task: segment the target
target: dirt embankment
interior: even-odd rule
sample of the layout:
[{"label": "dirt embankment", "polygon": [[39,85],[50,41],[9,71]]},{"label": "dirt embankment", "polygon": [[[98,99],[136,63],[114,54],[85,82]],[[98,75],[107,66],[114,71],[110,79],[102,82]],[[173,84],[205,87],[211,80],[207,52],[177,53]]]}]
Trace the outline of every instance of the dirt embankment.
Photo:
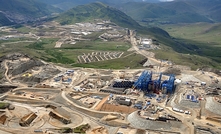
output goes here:
[{"label": "dirt embankment", "polygon": [[42,61],[37,59],[32,58],[26,55],[18,53],[11,53],[13,54],[9,54],[2,57],[0,57],[0,69],[1,67],[3,71],[4,69],[5,75],[2,77],[6,76],[5,77],[9,83],[18,82],[22,82],[30,84],[33,84],[41,82],[45,80],[46,79],[50,78],[59,73],[61,71],[52,65],[46,64]]},{"label": "dirt embankment", "polygon": [[8,74],[15,75],[21,74],[22,73],[36,66],[38,66],[45,65],[39,60],[38,60],[31,58],[28,56],[23,54],[17,53],[11,53],[13,54],[9,54],[2,57],[0,57],[1,67],[2,68],[6,68],[5,65],[7,66],[8,70]]}]

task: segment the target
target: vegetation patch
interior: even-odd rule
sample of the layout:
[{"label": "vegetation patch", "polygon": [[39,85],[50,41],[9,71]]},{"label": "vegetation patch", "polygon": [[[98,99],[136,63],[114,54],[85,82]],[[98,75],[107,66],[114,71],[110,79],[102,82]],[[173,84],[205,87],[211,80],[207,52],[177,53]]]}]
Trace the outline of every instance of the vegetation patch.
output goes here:
[{"label": "vegetation patch", "polygon": [[54,58],[48,58],[47,61],[50,62],[59,63],[66,64],[70,64],[74,63],[74,60],[70,59],[66,57],[61,53],[56,51],[57,50],[51,50],[47,49],[45,52],[49,55],[53,57]]},{"label": "vegetation patch", "polygon": [[31,32],[35,31],[25,26],[21,25],[16,25],[12,27],[14,28],[20,33],[29,34],[27,33]]},{"label": "vegetation patch", "polygon": [[47,44],[43,42],[36,42],[34,43],[33,43],[27,46],[27,48],[29,48],[39,50],[44,50],[44,46],[43,45]]},{"label": "vegetation patch", "polygon": [[[220,33],[221,28],[221,24],[220,24],[199,23],[195,24],[190,24],[186,25],[182,24],[178,25],[166,25],[162,27],[166,30],[174,37],[176,37],[172,39],[178,43],[169,45],[172,48],[178,52],[187,54],[189,56],[187,57],[192,57],[190,61],[188,62],[192,62],[197,65],[207,65],[211,67],[220,68],[221,57],[220,53],[221,49],[221,39],[217,37]],[[189,58],[184,58],[182,61]],[[165,55],[169,55],[171,54],[167,54]],[[158,55],[159,57],[159,52]],[[196,57],[198,58],[193,58]]]},{"label": "vegetation patch", "polygon": [[200,56],[192,54],[188,54],[178,53],[173,50],[169,49],[162,50],[161,48],[161,50],[157,50],[153,51],[155,53],[155,57],[158,59],[166,60],[171,61],[176,64],[181,65],[190,66],[191,68],[191,69],[195,70],[203,66],[207,65],[213,68],[220,68],[220,63],[217,63],[217,62],[205,57]]},{"label": "vegetation patch", "polygon": [[1,102],[0,103],[0,109],[4,109],[8,108],[10,104],[9,103]]},{"label": "vegetation patch", "polygon": [[77,43],[73,45],[71,44],[64,44],[62,47],[62,48],[67,49],[85,49],[89,50],[104,51],[127,51],[131,46],[132,45],[127,42],[118,42],[110,41],[106,42],[102,41],[80,41],[82,42],[77,42]]}]

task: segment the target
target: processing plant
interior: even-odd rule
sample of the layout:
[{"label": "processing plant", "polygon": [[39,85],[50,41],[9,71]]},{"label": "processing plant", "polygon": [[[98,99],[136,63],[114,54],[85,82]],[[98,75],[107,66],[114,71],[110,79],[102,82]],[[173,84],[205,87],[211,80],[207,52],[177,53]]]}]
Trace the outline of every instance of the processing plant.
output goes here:
[{"label": "processing plant", "polygon": [[158,79],[154,80],[153,81],[152,75],[153,77],[153,72],[151,71],[144,70],[146,71],[143,71],[141,75],[139,77],[135,82],[133,86],[133,90],[134,89],[140,90],[144,92],[149,92],[147,93],[151,92],[158,93],[163,90],[165,94],[166,93],[173,93],[174,91],[174,86],[175,76],[172,74],[170,75],[168,80],[165,80],[161,82],[162,76],[164,74],[160,73],[159,72]]}]

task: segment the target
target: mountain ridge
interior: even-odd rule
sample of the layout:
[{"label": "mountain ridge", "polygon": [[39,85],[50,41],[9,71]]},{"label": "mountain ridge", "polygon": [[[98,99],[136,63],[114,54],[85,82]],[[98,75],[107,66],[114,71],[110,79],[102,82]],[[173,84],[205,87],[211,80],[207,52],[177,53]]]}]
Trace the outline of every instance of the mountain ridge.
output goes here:
[{"label": "mountain ridge", "polygon": [[[49,4],[59,8],[63,10],[68,10],[79,5],[89,4],[90,3],[97,2],[97,0],[83,0],[85,1],[79,0],[36,0],[47,4]],[[143,2],[143,0],[119,0],[121,1],[117,0],[98,0],[101,2],[107,4],[111,6],[116,6],[123,3],[132,2],[130,1],[139,2]],[[145,2],[155,3],[160,2],[159,0],[145,0]]]},{"label": "mountain ridge", "polygon": [[[147,23],[151,22],[163,24],[166,23],[174,24],[172,23],[188,23],[205,22],[209,22],[218,21],[219,17],[213,18],[211,19],[214,21],[211,21],[210,14],[205,14],[204,12],[206,11],[199,11],[198,7],[190,2],[186,1],[175,1],[171,2],[153,3],[147,3],[131,2],[124,4],[120,6],[120,9],[137,21],[142,22],[146,21]],[[220,15],[217,12],[218,16]]]},{"label": "mountain ridge", "polygon": [[62,24],[71,24],[84,21],[89,21],[94,19],[98,19],[102,18],[103,19],[110,20],[120,26],[129,27],[127,28],[134,27],[140,27],[140,25],[130,17],[121,11],[109,6],[102,4],[104,3],[98,2],[94,2],[96,3],[93,3],[85,5],[81,5],[71,9],[65,12],[58,16],[55,20],[56,20]]}]

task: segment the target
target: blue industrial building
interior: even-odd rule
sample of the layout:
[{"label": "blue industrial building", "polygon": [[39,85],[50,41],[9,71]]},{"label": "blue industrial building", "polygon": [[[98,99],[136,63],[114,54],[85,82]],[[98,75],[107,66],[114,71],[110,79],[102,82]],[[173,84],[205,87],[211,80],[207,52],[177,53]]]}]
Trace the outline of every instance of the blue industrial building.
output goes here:
[{"label": "blue industrial building", "polygon": [[175,77],[174,75],[170,75],[169,79],[162,82],[162,89],[166,89],[167,93],[173,93],[174,89],[174,85]]},{"label": "blue industrial building", "polygon": [[161,88],[161,84],[162,72],[161,74],[160,72],[159,77],[158,79],[153,81],[154,88],[154,92],[158,93],[158,91],[157,90]]},{"label": "blue industrial building", "polygon": [[164,81],[161,84],[162,73],[159,74],[159,78],[156,80],[152,80],[152,72],[150,71],[145,71],[147,70],[143,71],[139,78],[138,79],[134,84],[133,87],[137,89],[141,90],[145,92],[149,92],[152,91],[156,93],[161,89],[166,89],[166,93],[173,93],[174,89],[174,85],[175,77],[174,75],[170,75],[169,79]]},{"label": "blue industrial building", "polygon": [[148,86],[152,78],[152,72],[149,72],[145,70],[145,72],[144,70],[138,79],[134,84],[134,88],[139,89],[143,91],[148,91]]}]

